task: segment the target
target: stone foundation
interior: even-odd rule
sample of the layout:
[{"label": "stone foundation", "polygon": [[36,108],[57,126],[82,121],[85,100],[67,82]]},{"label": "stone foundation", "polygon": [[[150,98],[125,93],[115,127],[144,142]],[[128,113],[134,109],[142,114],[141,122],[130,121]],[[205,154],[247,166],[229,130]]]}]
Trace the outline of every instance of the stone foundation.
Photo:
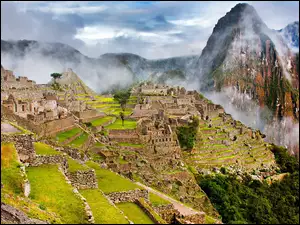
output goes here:
[{"label": "stone foundation", "polygon": [[39,166],[45,164],[57,164],[61,165],[61,169],[62,168],[64,172],[67,172],[68,167],[68,163],[66,158],[64,156],[60,155],[36,155],[36,158],[28,165],[33,166]]},{"label": "stone foundation", "polygon": [[85,171],[67,172],[66,175],[71,182],[74,187],[78,189],[89,189],[98,188],[98,185],[96,175],[94,169],[90,169],[92,170]]},{"label": "stone foundation", "polygon": [[116,203],[125,202],[134,202],[140,198],[149,199],[149,194],[148,190],[144,190],[137,189],[133,190],[125,192],[116,192],[110,193],[106,195],[112,202],[116,204]]},{"label": "stone foundation", "polygon": [[32,134],[20,135],[2,135],[1,133],[1,142],[13,142],[17,151],[21,162],[29,162],[33,161],[36,156],[36,154],[34,148],[33,143],[35,140]]}]

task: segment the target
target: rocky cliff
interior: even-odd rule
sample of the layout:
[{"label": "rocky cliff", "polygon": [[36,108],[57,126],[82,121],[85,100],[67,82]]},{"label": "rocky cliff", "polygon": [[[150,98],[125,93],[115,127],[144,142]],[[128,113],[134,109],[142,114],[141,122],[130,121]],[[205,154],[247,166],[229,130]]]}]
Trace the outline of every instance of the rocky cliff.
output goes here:
[{"label": "rocky cliff", "polygon": [[237,4],[234,8],[218,21],[199,59],[195,65],[195,76],[199,81],[202,91],[214,90],[222,93],[225,90],[231,89],[229,96],[231,102],[238,108],[242,107],[245,108],[245,112],[257,111],[257,107],[251,107],[251,104],[246,104],[245,99],[249,99],[259,105],[260,109],[267,108],[274,116],[268,119],[279,122],[284,118],[291,118],[294,122],[299,121],[299,80],[296,56],[288,47],[282,37],[275,31],[268,28],[258,15],[253,7],[247,4]]}]

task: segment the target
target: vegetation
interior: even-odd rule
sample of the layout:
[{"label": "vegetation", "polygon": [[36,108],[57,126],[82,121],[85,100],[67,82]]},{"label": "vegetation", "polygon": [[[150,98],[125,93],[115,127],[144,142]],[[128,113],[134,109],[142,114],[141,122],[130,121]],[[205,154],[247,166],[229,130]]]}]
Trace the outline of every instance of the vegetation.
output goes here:
[{"label": "vegetation", "polygon": [[81,164],[75,160],[69,157],[68,158],[68,164],[69,166],[68,171],[70,172],[74,172],[78,170],[88,170],[89,168],[89,167],[83,164]]},{"label": "vegetation", "polygon": [[88,138],[89,135],[88,134],[84,132],[84,133],[81,134],[81,135],[71,142],[70,141],[70,145],[77,147],[81,147],[85,142]]},{"label": "vegetation", "polygon": [[52,73],[50,76],[54,78],[55,81],[56,79],[61,77],[63,75],[59,73]]},{"label": "vegetation", "polygon": [[128,224],[128,222],[118,209],[117,209],[111,205],[108,201],[103,195],[99,189],[87,189],[85,190],[80,190],[80,193],[86,198],[88,203],[92,210],[92,211],[95,221],[96,224]]},{"label": "vegetation", "polygon": [[33,143],[34,145],[34,149],[35,147],[36,154],[41,155],[58,155],[62,153],[53,149],[53,148],[46,144],[39,142],[35,142]]},{"label": "vegetation", "polygon": [[94,127],[100,126],[105,123],[112,120],[114,118],[110,116],[105,116],[107,117],[104,117],[91,121],[92,126],[96,126]]},{"label": "vegetation", "polygon": [[130,97],[130,89],[126,90],[120,90],[115,92],[114,96],[113,96],[115,101],[117,101],[120,105],[123,111],[125,110],[126,104],[128,101]]},{"label": "vegetation", "polygon": [[129,180],[124,178],[117,174],[106,169],[102,169],[97,163],[90,161],[86,163],[87,165],[95,170],[98,182],[98,186],[103,192],[107,194],[107,193],[125,191],[133,190],[137,188],[141,189],[141,188]]},{"label": "vegetation", "polygon": [[[13,144],[11,143],[1,143],[1,183],[3,183],[4,187],[16,194],[18,194],[22,193],[23,189],[22,190],[23,184],[23,179],[21,175],[20,168],[21,165],[19,161],[18,163],[17,156],[17,152]],[[2,188],[1,191],[2,193]]]},{"label": "vegetation", "polygon": [[62,142],[79,133],[80,131],[81,133],[81,129],[77,127],[76,128],[63,132],[57,134],[56,139],[60,142]]},{"label": "vegetation", "polygon": [[134,203],[131,203],[127,202],[125,203],[121,203],[117,204],[117,207],[121,209],[128,218],[136,224],[154,224],[154,223],[145,213],[139,206]]},{"label": "vegetation", "polygon": [[120,113],[120,118],[122,121],[122,126],[124,126],[124,112],[120,112],[119,115]]},{"label": "vegetation", "polygon": [[114,123],[107,126],[106,129],[135,129],[137,125],[137,122],[132,120],[124,120],[124,126],[122,125],[122,121],[121,119],[117,119]]},{"label": "vegetation", "polygon": [[224,223],[244,223],[268,224],[272,223],[279,224],[283,223],[298,224],[299,220],[299,162],[292,156],[288,155],[286,149],[277,146],[273,146],[273,150],[276,160],[279,165],[282,172],[288,172],[290,175],[285,176],[281,181],[277,181],[269,185],[265,181],[261,183],[260,181],[252,180],[249,176],[242,182],[238,181],[235,176],[231,175],[230,176],[218,175],[214,176],[210,175],[206,176],[198,176],[197,179],[201,187],[207,194],[215,207],[221,215]]},{"label": "vegetation", "polygon": [[66,183],[65,179],[63,175],[58,169],[57,165],[44,165],[37,167],[27,167],[27,175],[29,179],[31,186],[31,191],[29,197],[35,202],[42,205],[47,209],[49,209],[59,215],[63,223],[77,224],[80,223],[87,223],[87,220],[84,209],[84,206],[80,199],[75,196],[72,190],[73,189],[71,185]]},{"label": "vegetation", "polygon": [[192,123],[191,123],[186,126],[184,126],[177,128],[177,135],[180,145],[180,147],[187,150],[191,150],[194,146],[195,141],[199,125],[199,120],[197,117],[193,117],[193,119]]},{"label": "vegetation", "polygon": [[164,199],[156,195],[151,192],[149,194],[149,199],[153,206],[156,206],[154,207],[158,206],[171,204],[171,203]]}]

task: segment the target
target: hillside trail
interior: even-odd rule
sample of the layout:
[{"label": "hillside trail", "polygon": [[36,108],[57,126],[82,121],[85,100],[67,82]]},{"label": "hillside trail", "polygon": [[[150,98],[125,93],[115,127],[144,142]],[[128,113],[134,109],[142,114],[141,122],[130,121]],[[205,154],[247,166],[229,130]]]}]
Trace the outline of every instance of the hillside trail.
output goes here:
[{"label": "hillside trail", "polygon": [[175,209],[177,209],[181,214],[185,216],[189,215],[200,214],[206,214],[203,212],[197,211],[183,204],[168,196],[145,185],[138,182],[134,182],[138,185],[146,189],[150,192],[151,192],[168,201],[172,203]]}]

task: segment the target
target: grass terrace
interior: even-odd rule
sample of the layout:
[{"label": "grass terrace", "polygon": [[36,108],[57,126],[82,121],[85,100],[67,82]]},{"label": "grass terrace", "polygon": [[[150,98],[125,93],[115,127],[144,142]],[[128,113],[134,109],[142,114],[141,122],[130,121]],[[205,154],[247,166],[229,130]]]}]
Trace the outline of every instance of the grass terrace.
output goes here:
[{"label": "grass terrace", "polygon": [[98,127],[96,126],[101,126],[103,124],[113,120],[114,117],[110,116],[105,116],[107,117],[103,117],[92,121],[91,120],[92,126]]},{"label": "grass terrace", "polygon": [[53,148],[46,144],[39,142],[35,142],[33,143],[34,145],[34,149],[35,147],[36,154],[41,155],[57,155],[62,154],[62,153],[53,149]]},{"label": "grass terrace", "polygon": [[106,169],[102,169],[99,164],[98,164],[94,162],[90,161],[85,164],[94,169],[97,177],[98,182],[98,186],[105,194],[114,192],[127,191],[137,189],[135,188],[141,189],[140,187],[132,182],[128,179],[124,178],[117,174],[111,171]]},{"label": "grass terrace", "polygon": [[37,167],[27,167],[27,175],[29,179],[31,186],[31,192],[29,196],[34,202],[38,203],[42,207],[50,210],[56,213],[60,216],[63,223],[77,224],[82,223],[86,224],[88,222],[85,214],[83,202],[72,192],[73,188],[70,184],[66,183],[65,179],[63,175],[58,169],[58,165],[44,165]]},{"label": "grass terrace", "polygon": [[127,203],[120,203],[116,204],[118,208],[120,208],[129,219],[130,220],[134,223],[137,224],[154,224],[154,223],[148,216],[139,206],[134,203],[129,203],[125,202]]},{"label": "grass terrace", "polygon": [[106,129],[135,129],[137,125],[137,122],[132,120],[124,120],[124,126],[122,126],[122,121],[121,119],[117,119],[114,123],[107,126]]},{"label": "grass terrace", "polygon": [[79,191],[86,199],[88,203],[92,210],[93,215],[95,220],[95,224],[128,224],[128,222],[125,218],[124,216],[117,208],[113,207],[103,195],[99,189],[87,189],[85,190],[81,190]]},{"label": "grass terrace", "polygon": [[[21,174],[20,168],[21,164],[18,160],[18,157],[17,152],[13,144],[11,143],[1,143],[1,181],[6,189],[11,190],[13,193],[18,194],[22,193],[23,189],[22,188],[23,182],[24,184],[23,178]],[[1,189],[1,194],[2,192],[2,187]]]},{"label": "grass terrace", "polygon": [[75,128],[74,128],[70,130],[62,132],[57,134],[56,139],[60,142],[62,142],[81,132],[81,129],[77,127]]},{"label": "grass terrace", "polygon": [[154,207],[158,206],[171,204],[170,202],[156,195],[151,192],[149,192],[149,199],[152,204]]},{"label": "grass terrace", "polygon": [[106,97],[100,96],[96,96],[96,99],[101,102],[116,102],[113,97]]},{"label": "grass terrace", "polygon": [[[101,111],[107,114],[112,114],[118,116],[120,115],[120,112],[124,111],[120,108],[113,107],[109,107],[107,108],[101,109]],[[125,108],[124,113],[125,116],[128,116],[132,114],[133,113],[133,109],[129,108]]]},{"label": "grass terrace", "polygon": [[81,164],[75,160],[69,157],[68,158],[68,164],[69,166],[68,171],[71,172],[76,172],[78,170],[89,170],[89,167],[83,164]]},{"label": "grass terrace", "polygon": [[62,223],[58,217],[58,216],[53,213],[48,212],[47,210],[43,210],[39,208],[39,204],[34,203],[29,199],[23,199],[23,193],[22,188],[24,181],[20,169],[20,164],[17,159],[17,153],[15,148],[12,143],[2,143],[1,148],[1,183],[3,184],[3,188],[1,188],[1,201],[25,212],[29,217],[51,222],[52,223]]},{"label": "grass terrace", "polygon": [[89,135],[86,133],[82,133],[81,135],[71,142],[69,144],[75,147],[81,147],[85,142],[86,141],[87,141]]}]

